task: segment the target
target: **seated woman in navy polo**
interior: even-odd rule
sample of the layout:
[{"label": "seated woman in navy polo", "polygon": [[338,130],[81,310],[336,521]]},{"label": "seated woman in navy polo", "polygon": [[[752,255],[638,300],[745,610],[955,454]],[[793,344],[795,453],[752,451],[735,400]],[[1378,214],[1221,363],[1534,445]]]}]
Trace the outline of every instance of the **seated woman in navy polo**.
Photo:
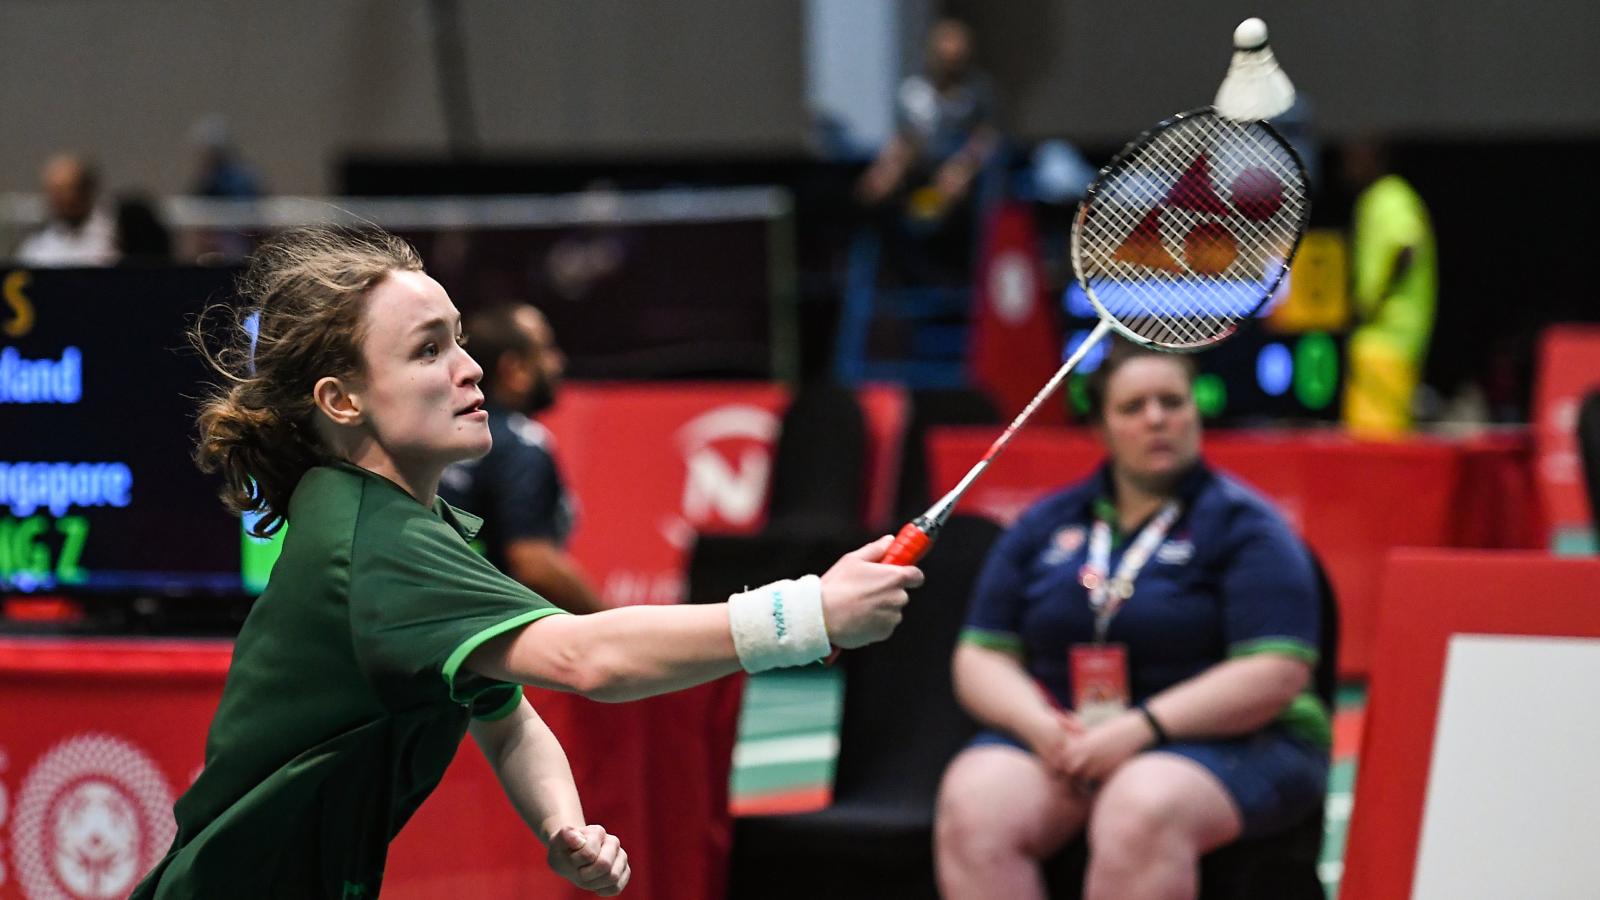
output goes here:
[{"label": "seated woman in navy polo", "polygon": [[954,663],[955,690],[963,706],[987,728],[951,762],[941,785],[936,822],[937,875],[945,898],[1044,898],[1040,864],[1086,828],[1090,853],[1086,892],[1088,898],[1193,897],[1200,855],[1243,836],[1263,836],[1289,828],[1313,809],[1325,791],[1330,735],[1329,713],[1309,689],[1318,646],[1319,602],[1312,566],[1298,538],[1265,499],[1203,464],[1189,358],[1146,351],[1118,341],[1089,382],[1092,412],[1109,457],[1098,473],[1033,505],[995,546],[979,579]]}]

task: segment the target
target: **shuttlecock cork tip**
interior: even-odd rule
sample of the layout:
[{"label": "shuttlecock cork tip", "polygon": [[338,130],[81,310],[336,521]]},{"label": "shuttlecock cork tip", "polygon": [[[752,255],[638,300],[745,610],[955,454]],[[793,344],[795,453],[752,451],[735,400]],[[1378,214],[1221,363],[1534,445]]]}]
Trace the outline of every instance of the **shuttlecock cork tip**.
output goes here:
[{"label": "shuttlecock cork tip", "polygon": [[1268,39],[1268,32],[1266,24],[1261,18],[1252,17],[1243,21],[1236,27],[1233,40],[1235,49],[1241,51],[1258,50],[1267,45]]}]

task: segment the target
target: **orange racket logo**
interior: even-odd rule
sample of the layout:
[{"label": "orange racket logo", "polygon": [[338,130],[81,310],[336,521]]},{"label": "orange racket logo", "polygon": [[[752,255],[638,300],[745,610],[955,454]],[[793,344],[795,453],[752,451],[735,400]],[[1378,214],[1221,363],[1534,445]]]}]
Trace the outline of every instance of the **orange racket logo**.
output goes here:
[{"label": "orange racket logo", "polygon": [[[1230,222],[1238,217],[1254,222],[1266,222],[1285,205],[1285,189],[1279,176],[1260,166],[1247,168],[1237,174],[1228,186],[1229,202],[1216,191],[1209,154],[1198,155],[1166,194],[1161,203],[1150,209],[1111,255],[1120,262],[1181,274],[1186,271],[1203,276],[1217,276],[1227,271],[1239,259],[1239,240]],[[1163,217],[1166,210],[1184,210],[1191,223],[1181,242],[1182,263],[1175,257],[1162,236]]]}]

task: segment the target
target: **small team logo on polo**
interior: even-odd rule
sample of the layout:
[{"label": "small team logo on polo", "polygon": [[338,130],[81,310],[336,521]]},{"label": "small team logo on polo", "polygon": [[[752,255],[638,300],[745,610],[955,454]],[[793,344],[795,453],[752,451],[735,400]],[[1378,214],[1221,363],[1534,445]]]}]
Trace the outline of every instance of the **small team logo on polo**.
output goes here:
[{"label": "small team logo on polo", "polygon": [[1057,565],[1071,558],[1084,544],[1086,532],[1082,525],[1070,525],[1058,529],[1053,536],[1043,560],[1048,565]]},{"label": "small team logo on polo", "polygon": [[109,734],[86,733],[61,741],[40,757],[23,781],[17,796],[12,827],[15,873],[24,895],[32,900],[108,900],[127,896],[142,875],[159,861],[175,834],[171,791],[163,775],[146,754],[130,742]]},{"label": "small team logo on polo", "polygon": [[1192,558],[1194,553],[1194,544],[1190,539],[1174,538],[1164,542],[1157,550],[1155,556],[1158,561],[1166,564],[1179,565],[1187,564]]}]

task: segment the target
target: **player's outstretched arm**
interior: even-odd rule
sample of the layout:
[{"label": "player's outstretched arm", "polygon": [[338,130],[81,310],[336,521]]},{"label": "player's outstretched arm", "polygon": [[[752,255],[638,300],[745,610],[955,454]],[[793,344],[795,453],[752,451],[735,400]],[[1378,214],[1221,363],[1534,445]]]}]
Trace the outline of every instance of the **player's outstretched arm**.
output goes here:
[{"label": "player's outstretched arm", "polygon": [[576,692],[596,700],[620,702],[687,688],[742,669],[753,671],[814,662],[829,654],[830,644],[850,649],[883,640],[898,626],[910,590],[923,582],[919,569],[879,562],[893,539],[887,536],[843,556],[822,576],[779,582],[737,595],[724,604],[623,607],[584,616],[550,616],[484,643],[467,658],[466,667],[487,677]]}]

